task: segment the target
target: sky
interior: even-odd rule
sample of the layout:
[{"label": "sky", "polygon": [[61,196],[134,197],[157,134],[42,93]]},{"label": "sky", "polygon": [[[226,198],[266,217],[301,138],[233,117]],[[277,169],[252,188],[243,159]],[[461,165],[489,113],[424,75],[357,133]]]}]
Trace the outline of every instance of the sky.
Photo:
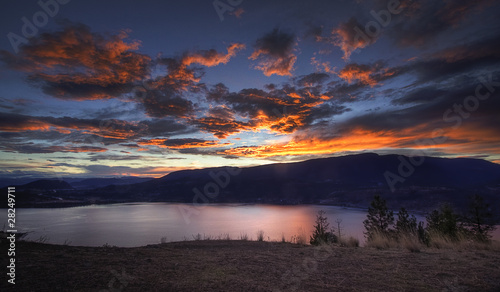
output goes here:
[{"label": "sky", "polygon": [[41,0],[37,1],[3,1],[0,6],[0,178],[52,177],[98,177],[127,176],[160,177],[177,170],[222,166],[251,166],[367,152],[445,157],[473,157],[500,163],[500,1],[409,0],[251,1],[246,0],[168,1],[105,1]]}]

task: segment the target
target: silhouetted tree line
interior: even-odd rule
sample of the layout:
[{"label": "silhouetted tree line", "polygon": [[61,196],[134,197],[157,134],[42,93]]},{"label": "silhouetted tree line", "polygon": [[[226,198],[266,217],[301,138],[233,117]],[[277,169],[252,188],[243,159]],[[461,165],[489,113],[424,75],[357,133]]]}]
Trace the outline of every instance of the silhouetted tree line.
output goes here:
[{"label": "silhouetted tree line", "polygon": [[461,214],[455,212],[451,206],[447,204],[443,204],[438,210],[434,210],[426,216],[426,224],[423,222],[418,222],[414,215],[409,215],[406,209],[402,207],[398,212],[396,222],[393,211],[388,209],[384,200],[376,194],[368,210],[367,218],[364,222],[365,231],[365,235],[368,241],[373,240],[375,236],[381,235],[390,238],[398,240],[406,236],[412,236],[417,238],[422,243],[426,245],[430,243],[432,236],[441,236],[453,241],[457,241],[463,238],[483,242],[488,242],[491,237],[491,233],[494,229],[499,220],[495,217],[490,205],[479,195],[475,195],[470,198],[468,209]]}]

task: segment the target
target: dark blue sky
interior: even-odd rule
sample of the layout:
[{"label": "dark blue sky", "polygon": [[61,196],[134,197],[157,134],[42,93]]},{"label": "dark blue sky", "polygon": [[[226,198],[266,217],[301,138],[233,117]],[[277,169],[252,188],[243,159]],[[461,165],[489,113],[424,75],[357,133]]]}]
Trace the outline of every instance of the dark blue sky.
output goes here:
[{"label": "dark blue sky", "polygon": [[500,163],[499,75],[500,7],[498,1],[401,1],[387,0],[331,1],[83,1],[44,0],[2,3],[0,8],[0,95],[1,175],[5,177],[40,176],[101,176],[124,175],[161,176],[173,170],[224,165],[244,166],[363,152],[396,153],[450,157],[477,157]]}]

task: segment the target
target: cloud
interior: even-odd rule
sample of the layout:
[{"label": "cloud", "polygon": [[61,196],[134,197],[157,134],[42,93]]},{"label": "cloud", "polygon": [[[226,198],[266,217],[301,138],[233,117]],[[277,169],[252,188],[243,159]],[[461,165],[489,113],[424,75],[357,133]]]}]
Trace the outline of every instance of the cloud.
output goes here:
[{"label": "cloud", "polygon": [[257,40],[254,46],[255,49],[249,59],[257,61],[256,69],[263,71],[265,76],[270,76],[274,74],[281,76],[292,76],[293,67],[297,59],[296,55],[294,53],[295,35],[283,32],[278,29],[274,29],[272,32]]},{"label": "cloud", "polygon": [[11,143],[8,142],[0,144],[0,150],[7,152],[13,152],[29,154],[40,153],[45,153],[68,152],[72,153],[91,152],[105,152],[108,150],[107,148],[91,146],[83,146],[79,147],[71,146],[50,146],[41,144],[37,144],[32,142],[20,143]]},{"label": "cloud", "polygon": [[185,99],[182,94],[176,92],[168,88],[161,90],[152,90],[148,91],[145,97],[141,101],[143,107],[146,114],[150,117],[161,118],[171,116],[182,118],[186,118],[194,111],[194,107],[193,103],[189,100]]},{"label": "cloud", "polygon": [[363,32],[364,26],[359,23],[355,17],[351,17],[347,22],[340,23],[337,27],[332,30],[330,37],[326,38],[320,38],[319,40],[327,41],[340,48],[344,53],[343,59],[347,61],[355,50],[364,48],[376,42],[378,37],[369,37]]},{"label": "cloud", "polygon": [[392,26],[388,34],[396,40],[396,43],[402,46],[409,46],[422,47],[429,44],[429,42],[436,39],[439,35],[457,28],[465,22],[465,20],[494,3],[495,2],[490,0],[468,1],[456,1],[450,0],[438,1],[427,0],[423,1],[410,1],[409,8],[405,10],[406,17],[400,20],[397,25]]},{"label": "cloud", "polygon": [[416,103],[420,103],[431,102],[435,99],[440,97],[446,92],[433,86],[429,86],[427,87],[419,88],[412,91],[406,94],[402,97],[392,100],[391,103],[398,105],[403,105]]},{"label": "cloud", "polygon": [[230,14],[235,16],[237,18],[241,18],[241,15],[246,12],[245,11],[244,9],[240,7],[241,8],[239,8],[232,12],[230,12]]},{"label": "cloud", "polygon": [[204,71],[199,67],[192,67],[192,65],[201,65],[207,67],[211,67],[223,64],[227,64],[231,58],[235,56],[237,52],[245,48],[244,44],[235,43],[228,46],[226,54],[220,53],[215,50],[188,52],[179,57],[158,59],[158,64],[166,66],[168,73],[158,77],[146,84],[148,88],[144,88],[137,92],[136,100],[142,104],[147,115],[151,117],[160,118],[170,116],[182,118],[187,118],[191,116],[195,109],[194,104],[184,95],[188,94],[196,94],[204,90],[204,85],[199,83]]},{"label": "cloud", "polygon": [[[470,110],[473,105],[470,101],[467,106],[466,98],[475,94],[479,81],[470,77],[454,80],[455,82],[437,82],[413,89],[406,88],[393,92],[393,103],[404,107],[379,109],[354,116],[341,122],[333,123],[328,121],[318,122],[322,113],[309,113],[317,118],[315,123],[295,131],[288,142],[251,146],[239,147],[223,150],[221,154],[234,156],[273,159],[280,157],[297,157],[305,155],[324,155],[340,153],[348,151],[410,151],[417,148],[423,156],[433,152],[442,155],[469,155],[482,154],[497,158],[500,153],[498,147],[500,140],[500,118],[497,113],[500,108],[500,100],[491,97],[485,100],[478,101],[477,108]],[[496,83],[500,72],[496,72],[491,79]],[[331,104],[326,103],[313,109],[318,110]],[[327,109],[326,117],[335,110]]]},{"label": "cloud", "polygon": [[[243,131],[256,131],[267,130],[274,133],[283,134],[293,133],[299,129],[306,128],[318,119],[326,118],[330,114],[330,118],[349,110],[342,106],[321,106],[334,97],[325,92],[324,83],[330,77],[326,74],[320,73],[314,73],[292,79],[290,84],[285,84],[280,87],[272,84],[268,85],[266,90],[251,88],[244,89],[238,92],[231,92],[224,84],[218,84],[209,90],[206,97],[207,101],[226,105],[224,118],[220,115],[197,119],[193,122],[200,128],[215,134],[218,138],[224,138],[231,134]],[[235,116],[239,117],[239,121],[235,120]]]},{"label": "cloud", "polygon": [[202,65],[207,67],[211,67],[216,66],[220,64],[227,64],[231,58],[235,56],[238,51],[244,49],[246,45],[239,43],[235,43],[230,45],[227,49],[227,54],[218,53],[216,50],[201,51],[192,53],[188,53],[183,57],[181,62],[184,66],[188,66],[192,64],[197,64]]},{"label": "cloud", "polygon": [[147,146],[152,145],[175,150],[193,148],[209,148],[220,147],[224,146],[231,145],[231,143],[222,143],[222,144],[217,141],[211,140],[206,140],[190,138],[184,138],[180,139],[157,139],[143,140],[138,142],[139,145]]},{"label": "cloud", "polygon": [[29,43],[21,47],[20,52],[14,55],[6,51],[0,51],[0,58],[11,68],[29,73],[29,80],[35,84],[39,84],[45,93],[61,99],[88,100],[113,98],[130,91],[135,83],[146,77],[149,72],[150,57],[136,52],[140,45],[139,41],[126,42],[127,34],[126,30],[114,35],[103,35],[92,33],[87,26],[80,24],[66,24],[62,31],[51,33],[45,33],[30,39]]},{"label": "cloud", "polygon": [[243,131],[252,129],[251,123],[242,122],[225,118],[211,117],[204,117],[192,121],[192,124],[196,125],[200,129],[207,132],[212,133],[216,138],[223,139],[232,134],[237,133]]},{"label": "cloud", "polygon": [[[0,146],[15,151],[20,150],[23,154],[32,151],[36,153],[69,152],[73,149],[86,152],[84,147],[77,147],[69,148],[65,146],[60,149],[56,146],[71,143],[83,144],[87,147],[92,147],[98,144],[108,145],[112,144],[131,145],[130,143],[146,137],[168,137],[174,135],[194,133],[196,129],[169,119],[157,119],[135,122],[113,119],[83,119],[67,117],[41,117],[7,113],[0,116],[0,135],[3,139]],[[39,141],[45,141],[48,145],[27,143],[34,140]]]},{"label": "cloud", "polygon": [[339,71],[338,76],[343,79],[351,83],[358,81],[362,84],[366,85],[370,85],[372,87],[376,85],[381,81],[390,77],[395,74],[395,70],[388,68],[384,68],[382,62],[378,62],[373,64],[361,64],[353,63],[346,65],[343,69]]},{"label": "cloud", "polygon": [[77,131],[83,134],[95,135],[103,138],[126,139],[136,136],[147,129],[142,125],[136,123],[112,119],[108,120],[88,119],[82,119],[67,117],[62,117],[58,118],[52,117],[39,117],[16,114],[7,114],[0,116],[0,131],[11,132],[38,131],[56,131],[67,135],[73,131]]}]

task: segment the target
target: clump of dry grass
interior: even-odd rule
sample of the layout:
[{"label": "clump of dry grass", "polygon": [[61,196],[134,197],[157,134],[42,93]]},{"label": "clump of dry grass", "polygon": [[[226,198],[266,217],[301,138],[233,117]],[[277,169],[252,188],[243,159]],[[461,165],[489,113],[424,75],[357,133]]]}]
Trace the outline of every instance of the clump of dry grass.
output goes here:
[{"label": "clump of dry grass", "polygon": [[359,239],[351,236],[350,236],[346,238],[343,237],[339,239],[339,242],[340,246],[347,247],[359,247]]},{"label": "clump of dry grass", "polygon": [[424,246],[419,240],[417,236],[410,234],[401,235],[397,237],[381,233],[374,233],[371,239],[366,242],[365,247],[371,247],[379,249],[384,249],[395,248],[406,249],[411,252],[420,252]]},{"label": "clump of dry grass", "polygon": [[367,247],[371,247],[379,249],[383,249],[394,248],[398,247],[398,242],[394,239],[387,235],[382,233],[374,233],[370,239],[366,242],[365,246]]},{"label": "clump of dry grass", "polygon": [[240,233],[240,237],[239,239],[243,241],[248,241],[249,239],[248,234],[246,233],[242,234],[244,233]]},{"label": "clump of dry grass", "polygon": [[430,247],[438,249],[448,249],[461,251],[464,250],[487,250],[500,251],[500,242],[492,240],[488,241],[480,241],[474,240],[469,237],[465,234],[459,233],[455,238],[451,238],[438,233],[429,233],[430,243]]},{"label": "clump of dry grass", "polygon": [[416,236],[412,235],[404,235],[399,238],[399,243],[400,247],[404,248],[411,252],[420,252],[420,251],[423,247],[423,245]]},{"label": "clump of dry grass", "polygon": [[258,230],[257,233],[257,241],[264,241],[264,231],[262,230]]},{"label": "clump of dry grass", "polygon": [[305,231],[301,228],[300,228],[297,235],[293,235],[291,239],[291,242],[296,244],[303,245],[307,245],[307,237]]}]

